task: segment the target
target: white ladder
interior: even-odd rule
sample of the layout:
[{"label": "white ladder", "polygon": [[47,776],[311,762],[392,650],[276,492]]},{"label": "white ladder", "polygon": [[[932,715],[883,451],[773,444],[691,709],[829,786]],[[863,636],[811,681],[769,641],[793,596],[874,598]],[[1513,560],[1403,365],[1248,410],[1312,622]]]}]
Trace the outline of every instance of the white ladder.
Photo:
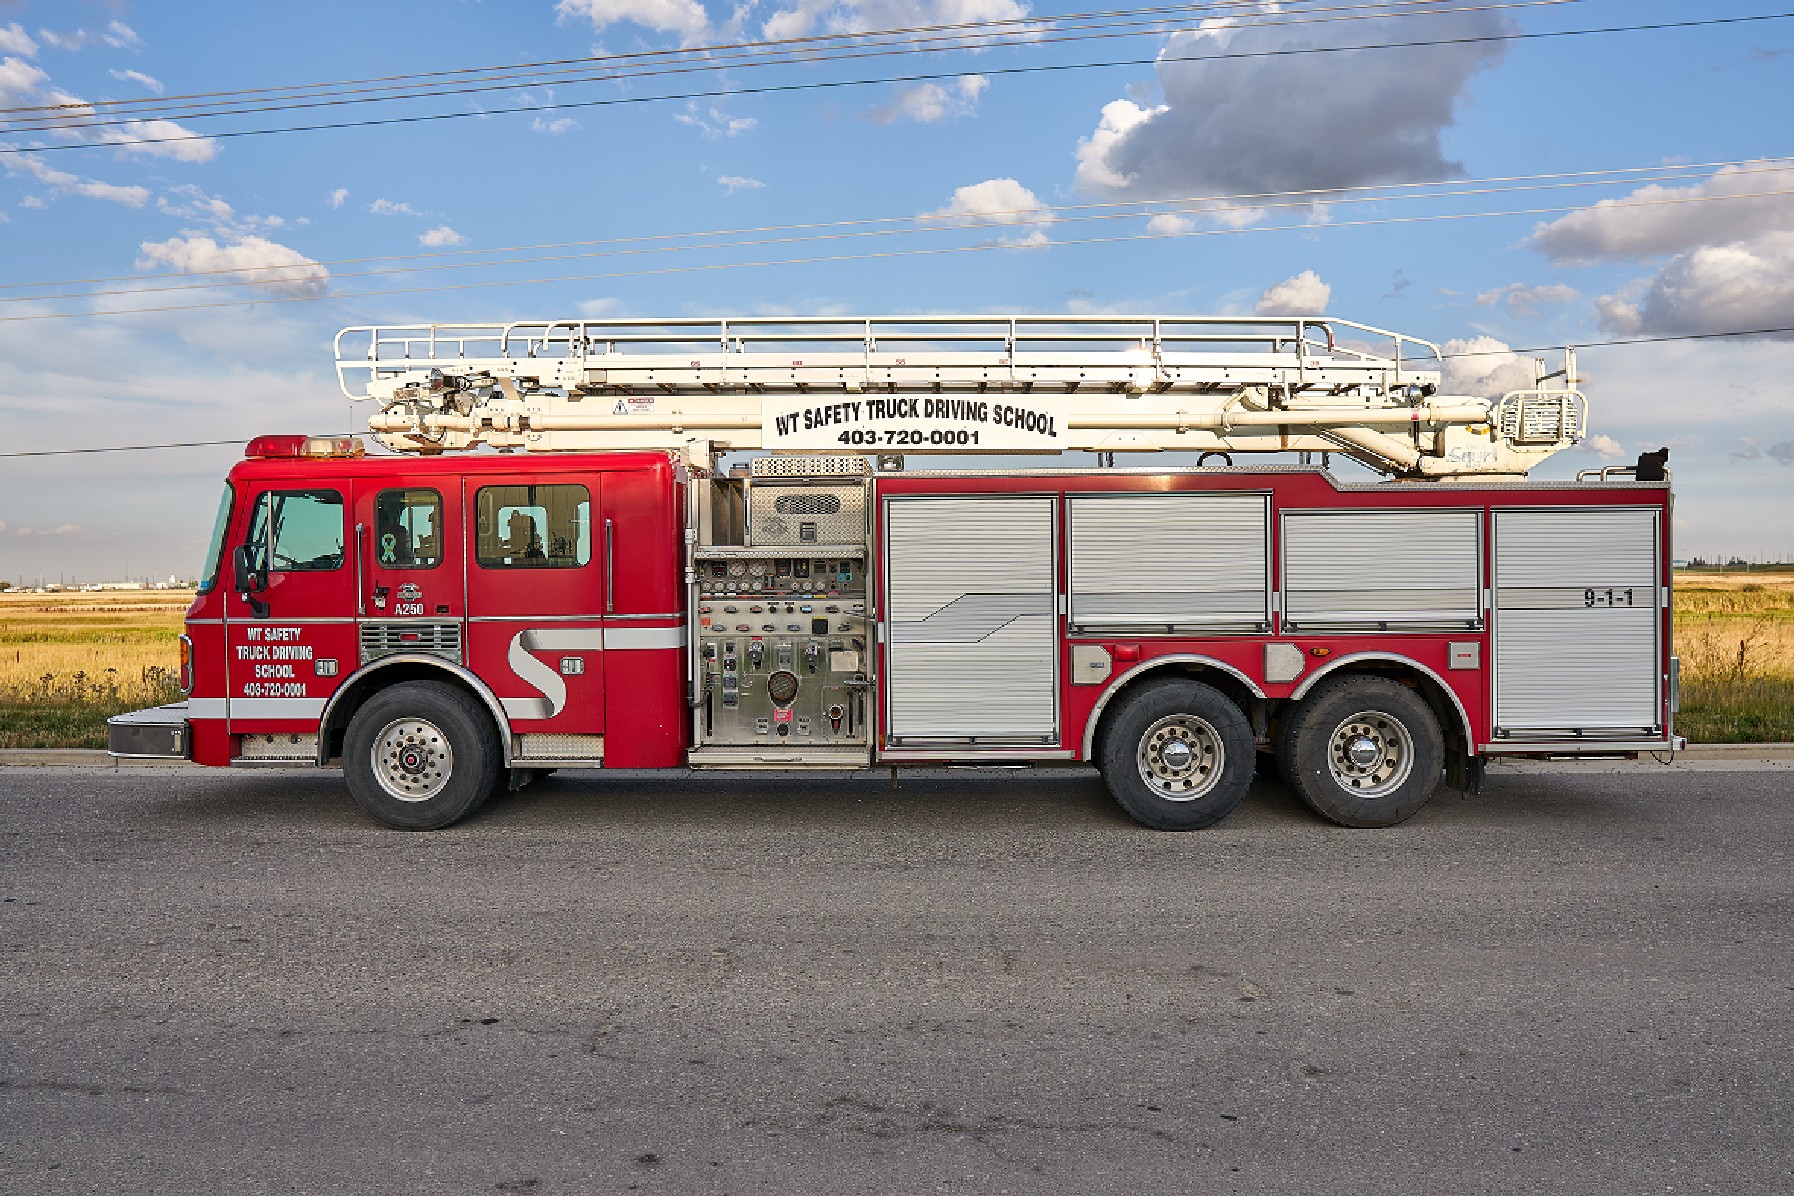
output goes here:
[{"label": "white ladder", "polygon": [[1443,361],[1433,343],[1355,322],[1319,317],[1011,316],[784,317],[529,321],[504,324],[357,326],[337,334],[338,380],[348,398],[380,403],[369,428],[395,451],[440,452],[486,445],[536,450],[674,448],[704,457],[727,450],[971,452],[1342,452],[1385,473],[1409,476],[1515,476],[1583,435],[1586,402],[1573,388],[1533,389],[1496,401],[1438,397]]}]

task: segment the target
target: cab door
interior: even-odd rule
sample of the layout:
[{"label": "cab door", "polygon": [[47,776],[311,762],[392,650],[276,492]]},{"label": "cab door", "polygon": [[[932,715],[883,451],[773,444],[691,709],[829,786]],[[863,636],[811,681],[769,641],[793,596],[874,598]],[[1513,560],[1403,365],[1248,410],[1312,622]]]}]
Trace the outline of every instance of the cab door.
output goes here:
[{"label": "cab door", "polygon": [[460,479],[401,474],[357,482],[355,498],[354,550],[357,560],[359,637],[362,663],[399,654],[426,654],[463,664],[464,585]]},{"label": "cab door", "polygon": [[[348,547],[347,514],[350,488],[346,480],[258,481],[248,493],[224,562],[226,666],[228,731],[233,735],[276,736],[275,740],[262,739],[253,755],[311,760],[320,717],[327,700],[357,660],[354,578]],[[293,735],[313,737],[309,743],[289,738]]]},{"label": "cab door", "polygon": [[465,481],[468,663],[499,697],[518,740],[517,756],[594,757],[605,728],[603,624],[608,583],[602,532],[594,528],[601,501],[600,473],[480,476]]}]

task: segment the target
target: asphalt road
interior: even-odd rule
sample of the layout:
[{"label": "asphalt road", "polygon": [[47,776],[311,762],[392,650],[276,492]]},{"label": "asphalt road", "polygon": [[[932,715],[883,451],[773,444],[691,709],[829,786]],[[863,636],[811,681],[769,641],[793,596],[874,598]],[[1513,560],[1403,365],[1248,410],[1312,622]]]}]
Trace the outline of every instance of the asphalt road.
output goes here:
[{"label": "asphalt road", "polygon": [[1318,823],[1284,789],[1263,783],[1221,827],[1182,836],[1141,831],[1114,809],[1092,773],[928,774],[910,779],[572,774],[543,782],[447,833],[407,835],[364,822],[331,774],[0,770],[0,1191],[17,1192],[1261,1193],[1788,1192],[1794,1076],[1794,769],[1500,775],[1479,798],[1444,795],[1402,828],[1349,832]]}]

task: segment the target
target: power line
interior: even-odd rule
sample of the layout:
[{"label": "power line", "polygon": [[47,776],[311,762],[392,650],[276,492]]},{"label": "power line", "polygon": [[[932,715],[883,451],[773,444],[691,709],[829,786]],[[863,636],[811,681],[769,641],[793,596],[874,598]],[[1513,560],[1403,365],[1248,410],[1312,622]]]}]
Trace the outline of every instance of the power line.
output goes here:
[{"label": "power line", "polygon": [[[774,65],[810,64],[912,53],[938,53],[1158,35],[1199,27],[1214,12],[1256,4],[1258,0],[1212,0],[1206,4],[1049,16],[695,47],[566,60],[560,70],[542,71],[522,66],[466,69],[509,72],[493,76],[498,82],[453,79],[407,92],[395,86],[369,88],[321,84],[180,96],[0,108],[0,116],[13,126],[0,132],[67,131],[140,123],[148,117],[192,119],[611,81],[627,81],[659,75]],[[1236,14],[1227,28],[1244,29],[1511,10],[1582,3],[1586,0],[1506,0],[1441,7],[1450,0],[1371,0],[1361,3]],[[233,95],[244,99],[211,99],[211,107],[189,101]],[[1142,22],[1108,19],[1154,14]],[[308,94],[274,97],[275,91],[296,91]],[[280,102],[259,103],[261,95]],[[124,119],[100,120],[101,114]]]},{"label": "power line", "polygon": [[[1638,345],[1794,334],[1794,325],[1752,329],[1615,338],[1597,341],[1572,342],[1565,346],[1558,345],[1532,348],[1512,348],[1442,352],[1438,355],[1441,360],[1510,355],[1517,356],[1558,351],[1566,347],[1577,350]],[[7,459],[146,451],[188,448],[247,445],[250,438],[238,439],[41,450],[0,452],[0,459]],[[362,433],[332,433],[336,435],[358,436]]]},{"label": "power line", "polygon": [[1767,22],[1794,18],[1794,12],[1547,31],[1521,32],[1339,46],[1295,47],[1269,50],[989,68],[976,71],[947,71],[734,88],[722,88],[648,96],[633,96],[520,105],[497,112],[480,109],[255,129],[224,130],[214,133],[34,146],[0,145],[0,155],[38,154],[60,151],[157,144],[433,122],[495,115],[536,113],[673,101],[838,89],[890,83],[930,82],[976,76],[1019,76],[1076,70],[1103,69],[1171,63],[1195,63],[1350,53],[1366,51],[1504,43]]},{"label": "power line", "polygon": [[[1217,205],[1254,206],[1265,200],[1375,192],[1395,193],[1381,198],[1398,198],[1430,188],[1518,183],[1555,183],[1559,180],[1595,180],[1613,175],[1612,185],[1693,179],[1700,170],[1744,174],[1783,170],[1794,164],[1794,157],[1766,156],[1746,159],[1500,176],[1177,197],[1160,200],[1108,201],[1053,207],[1056,212],[1137,206],[1140,217],[1177,211],[1167,205]],[[287,271],[315,266],[330,267],[581,248],[912,223],[916,216],[887,216],[702,230],[686,233],[665,233],[404,254],[170,272],[151,276],[141,274],[0,284],[0,291],[191,278],[230,277]],[[996,210],[980,214],[986,217],[1024,216],[1043,209],[1035,208]],[[256,280],[251,278],[225,285],[253,285]],[[30,296],[41,300],[56,296]],[[1717,174],[1702,177],[1710,182]]]},{"label": "power line", "polygon": [[[1075,205],[1043,206],[979,214],[985,225],[1013,228],[1166,216],[1197,216],[1211,214],[1215,205],[1250,200],[1250,207],[1265,209],[1433,200],[1666,181],[1711,181],[1719,175],[1638,174],[1627,178],[1577,179],[1388,194],[1389,187],[1363,187],[1364,194],[1328,197],[1318,190],[1278,193],[1299,198],[1278,201],[1269,193],[1228,197],[1198,197],[1159,201],[1115,201]],[[904,227],[860,227],[858,231],[810,232],[806,235],[728,241],[712,240],[687,244],[659,244],[641,248],[626,248],[647,239],[617,238],[604,243],[626,247],[568,253],[406,266],[332,274],[331,279],[376,277],[453,270],[484,269],[562,261],[760,247],[768,245],[959,232],[967,227],[962,218],[920,217],[831,222],[836,228],[899,224]],[[258,266],[268,277],[246,281],[234,279],[32,295],[0,296],[0,305],[218,289],[249,285],[270,286],[308,281],[301,273],[324,263]],[[1794,163],[1733,169],[1726,177],[1794,171]],[[1689,197],[1688,200],[1773,197],[1782,191]]]},{"label": "power line", "polygon": [[[724,262],[536,278],[482,281],[328,294],[269,297],[205,303],[153,306],[96,311],[0,316],[0,323],[70,319],[321,301],[325,299],[350,300],[371,297],[599,280],[778,266],[809,265],[1008,250],[1027,250],[1047,247],[1039,244],[1021,245],[997,242],[963,246],[915,248],[744,262]],[[1178,238],[1200,238],[1258,233],[1444,222],[1495,217],[1558,215],[1589,210],[1581,205],[1392,217],[1335,222],[1150,232],[1049,242],[1052,247],[1076,246]],[[1733,201],[1794,195],[1794,188],[1770,191],[1667,199],[1604,201],[1608,208],[1630,208]]]}]

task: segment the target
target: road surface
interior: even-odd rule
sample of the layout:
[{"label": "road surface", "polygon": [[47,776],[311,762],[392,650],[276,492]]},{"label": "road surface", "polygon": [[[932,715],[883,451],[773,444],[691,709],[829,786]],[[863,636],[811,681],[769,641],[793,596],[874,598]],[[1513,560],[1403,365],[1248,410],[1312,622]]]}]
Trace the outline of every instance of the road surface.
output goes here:
[{"label": "road surface", "polygon": [[1794,1131],[1794,769],[1502,772],[1478,798],[1446,793],[1404,827],[1352,832],[1320,823],[1281,787],[1264,783],[1217,829],[1176,836],[1127,822],[1089,772],[840,777],[563,774],[495,804],[465,826],[432,835],[388,831],[361,818],[332,774],[0,769],[0,1192],[1314,1193],[1785,1193]]}]

